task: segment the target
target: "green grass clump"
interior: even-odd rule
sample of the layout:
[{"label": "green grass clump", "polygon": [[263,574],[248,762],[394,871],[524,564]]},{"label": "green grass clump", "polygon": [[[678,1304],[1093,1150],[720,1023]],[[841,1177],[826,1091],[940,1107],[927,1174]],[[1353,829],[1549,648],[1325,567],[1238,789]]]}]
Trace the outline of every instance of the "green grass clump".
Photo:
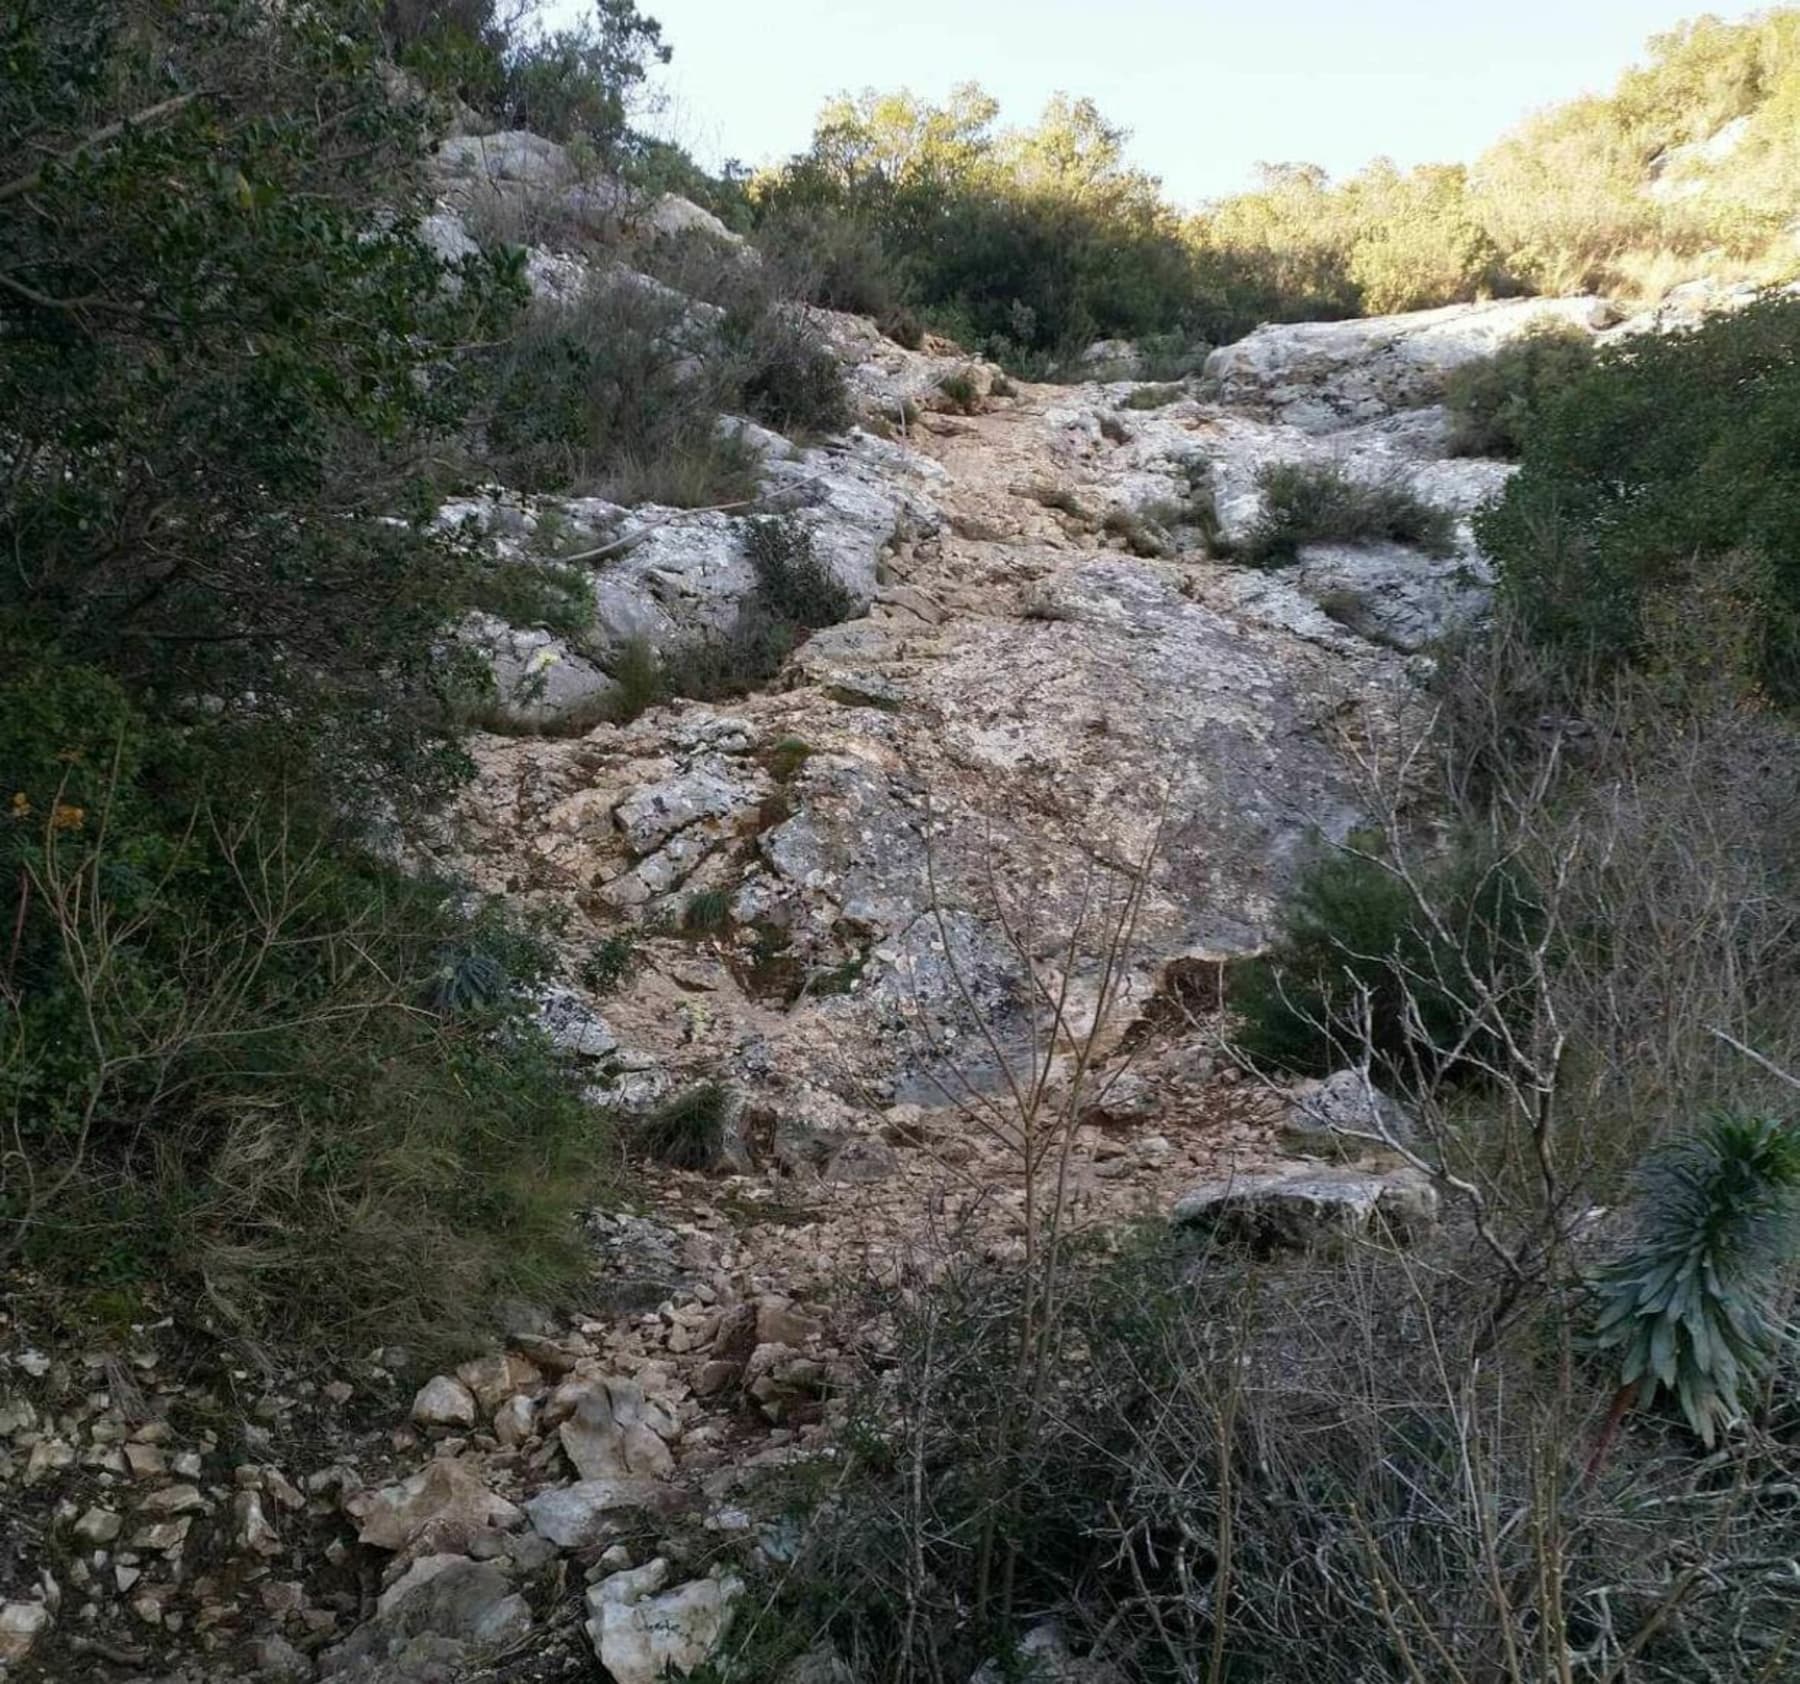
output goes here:
[{"label": "green grass clump", "polygon": [[800,771],[814,752],[812,746],[803,739],[792,735],[781,738],[767,747],[760,756],[762,763],[771,776],[779,783],[789,783]]},{"label": "green grass clump", "polygon": [[682,913],[682,930],[691,935],[714,934],[726,928],[730,920],[731,894],[727,889],[698,891],[688,899]]},{"label": "green grass clump", "polygon": [[938,389],[959,412],[972,415],[978,411],[981,395],[979,387],[973,375],[965,370],[957,370],[942,376],[937,383]]},{"label": "green grass clump", "polygon": [[706,1172],[717,1165],[723,1154],[725,1129],[735,1098],[726,1084],[709,1080],[685,1088],[637,1123],[633,1137],[635,1146],[651,1159],[672,1168]]},{"label": "green grass clump", "polygon": [[1237,549],[1238,557],[1253,567],[1279,567],[1296,561],[1301,547],[1316,542],[1372,543],[1385,541],[1414,545],[1437,557],[1454,553],[1455,522],[1449,513],[1424,501],[1404,483],[1391,479],[1368,481],[1353,479],[1335,466],[1280,463],[1267,466],[1258,477],[1265,502],[1263,514]]}]

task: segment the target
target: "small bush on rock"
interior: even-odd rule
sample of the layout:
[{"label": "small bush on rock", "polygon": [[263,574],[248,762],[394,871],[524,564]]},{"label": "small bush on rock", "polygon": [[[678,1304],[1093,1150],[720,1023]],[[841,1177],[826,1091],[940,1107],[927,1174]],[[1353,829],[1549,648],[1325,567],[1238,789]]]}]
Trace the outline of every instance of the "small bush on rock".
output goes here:
[{"label": "small bush on rock", "polygon": [[1594,366],[1594,345],[1589,335],[1574,327],[1558,326],[1533,331],[1483,359],[1457,367],[1448,378],[1444,401],[1452,420],[1450,447],[1457,455],[1516,459],[1550,403]]},{"label": "small bush on rock", "polygon": [[1277,567],[1295,562],[1302,547],[1315,542],[1392,542],[1416,545],[1434,556],[1453,554],[1455,525],[1450,514],[1427,503],[1399,480],[1358,481],[1334,466],[1281,463],[1267,466],[1258,477],[1265,504],[1262,515],[1236,551],[1240,558],[1254,567]]},{"label": "small bush on rock", "polygon": [[942,376],[937,383],[940,392],[961,413],[973,415],[978,411],[980,400],[980,389],[973,375],[965,370],[957,370]]},{"label": "small bush on rock", "polygon": [[809,529],[792,516],[764,516],[751,521],[745,538],[746,549],[755,572],[761,596],[774,614],[804,628],[815,629],[845,621],[856,609],[855,599],[815,551]]}]

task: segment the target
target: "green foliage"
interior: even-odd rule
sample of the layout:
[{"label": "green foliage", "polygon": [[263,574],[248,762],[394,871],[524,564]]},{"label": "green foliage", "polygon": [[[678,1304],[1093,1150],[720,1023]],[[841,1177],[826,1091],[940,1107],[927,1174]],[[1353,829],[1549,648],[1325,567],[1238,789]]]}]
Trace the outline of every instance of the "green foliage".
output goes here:
[{"label": "green foliage", "polygon": [[707,1080],[681,1090],[635,1125],[634,1141],[640,1151],[668,1167],[705,1172],[715,1167],[723,1156],[725,1127],[734,1107],[734,1094],[724,1083]]},{"label": "green foliage", "polygon": [[610,704],[612,718],[618,723],[627,723],[668,698],[669,693],[662,664],[653,645],[643,636],[633,636],[622,641],[606,662],[607,675],[617,687]]},{"label": "green foliage", "polygon": [[1148,384],[1136,386],[1123,401],[1123,407],[1133,410],[1143,411],[1159,409],[1184,398],[1187,394],[1186,389],[1178,384]]},{"label": "green foliage", "polygon": [[759,758],[771,777],[779,783],[791,783],[814,753],[813,747],[802,738],[786,735],[761,752]]},{"label": "green foliage", "polygon": [[1294,562],[1302,545],[1318,542],[1366,543],[1383,541],[1413,544],[1436,556],[1453,553],[1454,523],[1450,514],[1423,501],[1403,480],[1357,480],[1333,466],[1277,463],[1262,469],[1258,482],[1264,497],[1264,511],[1235,553],[1253,567],[1277,567]]},{"label": "green foliage", "polygon": [[[456,889],[401,876],[366,815],[427,810],[464,770],[457,731],[485,677],[446,637],[469,608],[499,603],[555,621],[576,611],[577,583],[550,572],[500,567],[471,534],[432,526],[439,471],[474,389],[459,348],[505,335],[525,293],[517,254],[488,253],[446,268],[416,233],[425,111],[390,87],[380,58],[381,24],[405,27],[404,7],[345,0],[274,9],[245,0],[31,4],[0,14],[0,177],[13,197],[0,221],[0,538],[15,562],[0,580],[0,876],[8,935],[0,983],[0,1252],[29,1264],[48,1291],[198,1304],[234,1336],[290,1336],[338,1350],[396,1337],[428,1348],[465,1338],[498,1296],[552,1298],[580,1275],[570,1211],[589,1192],[605,1140],[510,986],[536,974],[530,943]],[[486,13],[473,6],[442,14],[481,33]]]},{"label": "green foliage", "polygon": [[603,938],[594,948],[582,965],[580,976],[582,983],[596,995],[605,995],[616,991],[635,971],[638,959],[635,939],[630,931],[620,931]]},{"label": "green foliage", "polygon": [[815,554],[810,530],[794,517],[763,516],[749,522],[745,538],[746,551],[757,578],[760,597],[774,615],[800,628],[815,629],[841,622],[855,612],[855,600],[824,561]]},{"label": "green foliage", "polygon": [[544,973],[538,944],[453,886],[408,879],[369,854],[313,788],[272,783],[267,745],[255,732],[210,735],[154,724],[113,679],[92,667],[19,657],[0,686],[0,763],[7,767],[0,847],[8,946],[0,974],[0,1124],[17,1147],[0,1174],[0,1256],[22,1261],[63,1294],[121,1293],[144,1302],[201,1301],[232,1335],[291,1338],[337,1351],[400,1335],[430,1350],[466,1340],[499,1297],[560,1297],[582,1276],[571,1211],[598,1187],[606,1135],[532,1023],[518,988]]},{"label": "green foliage", "polygon": [[1721,1115],[1661,1153],[1646,1170],[1635,1238],[1627,1254],[1608,1267],[1597,1286],[1601,1304],[1596,1324],[1596,1345],[1619,1352],[1621,1386],[1642,1406],[1666,1388],[1709,1449],[1719,1431],[1742,1416],[1749,1388],[1768,1371],[1781,1341],[1792,1333],[1774,1303],[1776,1287],[1800,1237],[1800,1131],[1784,1119]]},{"label": "green foliage", "polygon": [[629,121],[651,69],[669,63],[671,49],[661,41],[661,24],[639,12],[633,0],[592,0],[592,12],[555,31],[516,34],[507,43],[497,115],[510,127],[526,129],[565,142],[580,140],[607,164],[615,164],[641,144]]},{"label": "green foliage", "polygon": [[1594,365],[1593,340],[1578,328],[1551,325],[1528,333],[1484,358],[1462,365],[1449,375],[1444,400],[1452,418],[1451,449],[1464,456],[1518,458],[1552,402]]},{"label": "green foliage", "polygon": [[469,602],[517,627],[539,626],[566,637],[582,634],[593,625],[595,603],[591,580],[577,568],[542,561],[495,565],[483,569],[470,581]]},{"label": "green foliage", "polygon": [[1218,263],[1197,253],[1159,198],[1155,181],[1125,163],[1125,134],[1088,102],[1057,96],[1029,130],[1000,130],[997,105],[980,88],[967,84],[938,107],[901,92],[834,101],[820,114],[810,150],[753,186],[762,244],[780,260],[820,277],[811,295],[819,302],[881,316],[902,301],[968,346],[1025,372],[1040,370],[1097,337],[1173,333],[1188,339],[1228,324],[1250,325],[1223,305]]},{"label": "green foliage", "polygon": [[758,299],[754,305],[729,312],[722,327],[728,355],[738,358],[741,407],[758,421],[789,434],[829,434],[843,432],[852,419],[848,392],[840,360],[799,318]]},{"label": "green foliage", "polygon": [[966,414],[976,414],[980,405],[980,390],[972,373],[966,370],[956,370],[941,376],[937,383],[938,390],[960,412]]},{"label": "green foliage", "polygon": [[1363,1038],[1380,1067],[1411,1080],[1423,1068],[1435,1074],[1483,1059],[1492,1051],[1485,1038],[1464,1042],[1479,1013],[1481,984],[1505,993],[1505,979],[1527,955],[1542,918],[1533,891],[1516,863],[1485,864],[1475,854],[1450,857],[1422,887],[1428,904],[1441,910],[1438,923],[1427,917],[1412,889],[1376,852],[1355,845],[1324,855],[1302,873],[1282,906],[1280,931],[1265,954],[1229,967],[1229,1004],[1239,1020],[1238,1044],[1259,1066],[1292,1073],[1322,1075],[1358,1058]]},{"label": "green foliage", "polygon": [[[1503,590],[1536,640],[1607,669],[1661,663],[1674,671],[1741,658],[1748,680],[1789,706],[1800,694],[1800,300],[1774,296],[1734,314],[1718,316],[1687,332],[1640,336],[1603,349],[1591,371],[1568,386],[1526,443],[1521,471],[1476,523],[1477,540],[1498,565]],[[1695,624],[1707,629],[1706,648],[1681,635]]]},{"label": "green foliage", "polygon": [[484,423],[484,456],[508,483],[528,491],[607,491],[662,491],[674,506],[699,506],[736,480],[740,469],[715,419],[732,394],[716,363],[695,375],[695,358],[706,346],[690,323],[686,299],[634,277],[619,275],[584,288],[573,301],[537,303],[498,356],[491,373]]},{"label": "green foliage", "polygon": [[692,935],[717,934],[729,925],[732,895],[728,889],[698,891],[689,898],[682,913],[682,930]]},{"label": "green foliage", "polygon": [[[451,345],[492,335],[520,297],[516,263],[504,257],[462,259],[456,290],[416,231],[408,176],[422,113],[389,97],[376,64],[369,7],[345,0],[285,13],[275,25],[257,5],[208,0],[171,35],[159,9],[120,1],[99,8],[10,7],[0,25],[0,176],[32,182],[30,214],[0,218],[0,271],[11,278],[0,328],[0,408],[7,416],[0,540],[19,561],[0,582],[0,619],[31,647],[59,643],[117,674],[135,696],[190,716],[224,702],[288,738],[299,755],[323,733],[339,780],[388,771],[441,787],[448,722],[476,679],[468,663],[444,659],[437,634],[468,603],[481,560],[459,536],[428,530],[427,452],[459,422],[466,388],[445,360]],[[61,163],[57,156],[127,112],[160,113]]]}]

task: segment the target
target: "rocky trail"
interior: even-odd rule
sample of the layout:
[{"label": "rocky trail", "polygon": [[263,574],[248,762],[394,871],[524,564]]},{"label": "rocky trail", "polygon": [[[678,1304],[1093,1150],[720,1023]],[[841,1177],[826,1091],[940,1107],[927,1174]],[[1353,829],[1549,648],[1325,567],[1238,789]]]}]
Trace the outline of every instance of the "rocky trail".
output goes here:
[{"label": "rocky trail", "polygon": [[[1504,466],[1446,456],[1442,372],[1548,315],[1590,324],[1589,300],[1465,307],[1414,318],[1260,330],[1177,387],[1129,381],[984,390],[967,405],[942,402],[938,381],[960,358],[902,351],[849,317],[826,322],[870,422],[844,440],[798,448],[768,437],[771,481],[864,612],[809,637],[770,689],[726,703],[658,705],[628,724],[579,728],[620,642],[726,625],[752,586],[741,519],[722,512],[654,521],[589,500],[558,504],[556,525],[580,542],[640,526],[648,535],[595,570],[600,622],[580,647],[529,629],[485,628],[511,710],[477,746],[478,775],[431,849],[480,886],[557,917],[564,972],[541,1014],[600,1104],[630,1118],[717,1083],[725,1115],[718,1161],[701,1170],[645,1167],[630,1208],[592,1215],[593,1300],[573,1321],[521,1306],[492,1353],[418,1385],[389,1350],[340,1375],[303,1375],[197,1363],[169,1328],[138,1329],[127,1356],[18,1348],[0,1387],[0,1483],[37,1583],[0,1610],[0,1674],[91,1679],[452,1681],[600,1676],[639,1684],[707,1657],[757,1569],[783,1559],[792,1525],[758,1495],[769,1470],[830,1457],[846,1394],[881,1356],[883,1328],[862,1318],[865,1290],[925,1280],[951,1256],[1019,1257],[1025,1212],[1009,1086],[1054,1028],[1052,1096],[1089,1036],[1100,1058],[1073,1109],[1072,1221],[1101,1233],[1235,1203],[1279,1243],[1319,1225],[1431,1219],[1432,1187],[1394,1164],[1342,1165],[1319,1130],[1368,1102],[1353,1077],[1282,1095],[1242,1080],[1215,1039],[1218,961],[1258,946],[1295,866],[1318,833],[1341,838],[1363,813],[1359,765],[1404,730],[1435,635],[1482,604],[1486,574],[1463,525],[1457,555],[1318,544],[1275,573],[1209,558],[1256,519],[1258,469],[1276,460],[1333,462],[1355,477],[1400,477],[1460,518],[1502,482]],[[549,507],[496,492],[452,511],[528,551]],[[1108,944],[1135,889],[1132,938],[1107,967]]]}]

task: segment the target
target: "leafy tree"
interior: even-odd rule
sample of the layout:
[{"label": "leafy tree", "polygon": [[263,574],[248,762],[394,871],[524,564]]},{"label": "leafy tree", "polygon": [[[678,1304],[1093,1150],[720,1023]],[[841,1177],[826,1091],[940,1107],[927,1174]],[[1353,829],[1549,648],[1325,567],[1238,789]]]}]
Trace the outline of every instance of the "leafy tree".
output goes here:
[{"label": "leafy tree", "polygon": [[[374,0],[196,0],[174,11],[157,0],[22,1],[0,13],[0,545],[0,920],[0,1260],[25,1259],[62,1288],[125,1300],[176,1287],[236,1331],[297,1331],[326,1343],[382,1333],[452,1338],[494,1293],[556,1291],[577,1269],[566,1215],[591,1171],[595,1130],[519,1002],[538,960],[452,886],[410,880],[369,847],[381,818],[439,796],[462,766],[457,720],[481,675],[451,653],[447,632],[492,579],[489,557],[431,524],[440,459],[467,406],[465,344],[503,333],[523,293],[514,259],[469,257],[447,272],[416,229],[425,113],[386,75]],[[432,989],[455,952],[452,974],[485,985]]]},{"label": "leafy tree", "polygon": [[653,68],[669,63],[672,50],[663,42],[660,23],[637,10],[634,0],[593,0],[592,11],[568,27],[534,34],[521,32],[511,39],[503,56],[504,84],[499,113],[513,127],[529,129],[561,141],[579,140],[592,147],[601,159],[616,166],[643,146],[631,122],[645,98],[644,87]]},{"label": "leafy tree", "polygon": [[33,0],[0,23],[0,176],[0,434],[0,541],[17,560],[0,581],[0,616],[12,639],[61,646],[114,673],[150,706],[173,715],[227,712],[297,746],[329,717],[332,759],[341,777],[385,766],[425,777],[443,741],[447,688],[465,679],[435,646],[475,561],[423,526],[430,442],[456,424],[463,395],[449,348],[492,331],[518,297],[506,258],[462,260],[454,288],[406,209],[393,209],[419,147],[421,112],[391,98],[378,72],[370,9],[352,0],[271,14],[250,0],[210,0],[185,14],[179,37],[160,28],[164,8],[135,0],[73,10]]}]

